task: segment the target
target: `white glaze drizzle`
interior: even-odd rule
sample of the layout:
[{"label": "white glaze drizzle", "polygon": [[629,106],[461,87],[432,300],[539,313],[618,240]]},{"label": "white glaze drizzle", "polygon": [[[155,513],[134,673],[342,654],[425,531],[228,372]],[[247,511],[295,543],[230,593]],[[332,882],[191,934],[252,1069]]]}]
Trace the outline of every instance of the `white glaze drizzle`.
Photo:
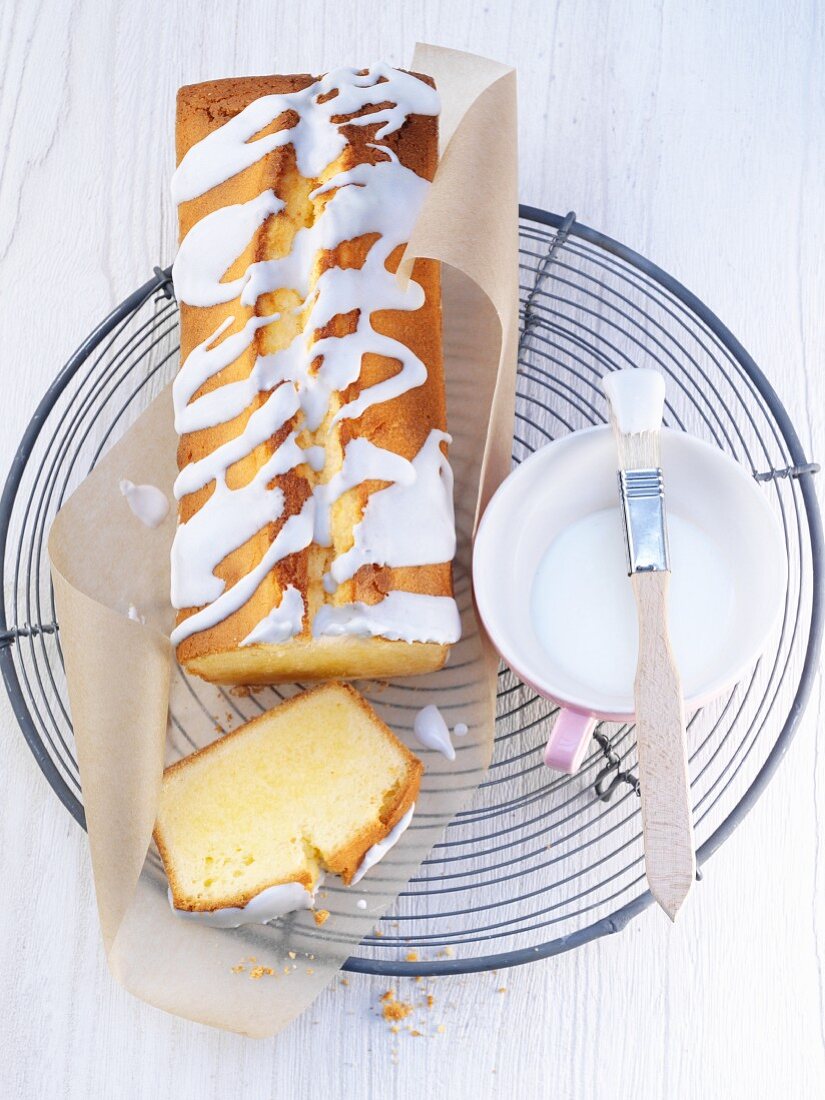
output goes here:
[{"label": "white glaze drizzle", "polygon": [[218,928],[235,928],[249,924],[265,924],[291,912],[313,908],[315,892],[310,892],[299,882],[289,882],[268,887],[255,896],[243,907],[224,907],[209,911],[189,911],[175,908],[171,889],[167,893],[169,903],[176,916]]},{"label": "white glaze drizzle", "polygon": [[313,633],[315,637],[351,634],[385,638],[389,640],[431,642],[450,644],[459,641],[461,630],[460,616],[454,600],[450,597],[432,596],[395,590],[374,605],[357,602],[334,606],[327,603],[319,608],[313,621]]},{"label": "white glaze drizzle", "polygon": [[317,504],[315,542],[325,547],[330,545],[330,513],[332,505],[347,491],[367,480],[391,480],[400,485],[410,485],[416,480],[416,470],[414,464],[398,454],[377,447],[367,439],[357,438],[349,442],[345,450],[341,469],[327,482],[317,486],[314,491]]},{"label": "white glaze drizzle", "polygon": [[136,485],[127,479],[122,479],[119,484],[120,491],[125,498],[133,514],[147,527],[156,528],[162,523],[169,511],[169,502],[165,494],[156,486],[149,484]]},{"label": "white glaze drizzle", "polygon": [[278,644],[301,632],[305,607],[303,598],[299,590],[290,585],[283,592],[279,603],[239,644],[245,646],[253,644]]},{"label": "white glaze drizzle", "polygon": [[[251,414],[241,434],[229,440],[202,458],[183,467],[175,481],[174,494],[177,500],[204,487],[214,480],[224,480],[227,468],[248,455],[254,448],[267,441],[294,416],[299,407],[299,397],[293,385],[285,384],[274,389],[264,404]],[[275,468],[281,466],[281,460],[275,462],[275,457],[281,451],[280,447],[269,460],[275,477]],[[282,473],[291,467],[287,466],[276,471]],[[206,511],[208,503],[199,511]]]},{"label": "white glaze drizzle", "polygon": [[[265,526],[282,518],[285,498],[272,479],[304,463],[319,472],[326,462],[323,447],[299,447],[295,431],[316,430],[328,416],[330,397],[358,380],[363,356],[370,353],[399,361],[400,371],[369,387],[335,413],[332,422],[359,417],[370,406],[395,398],[426,381],[426,366],[409,348],[372,328],[371,313],[386,309],[415,311],[425,302],[422,288],[411,279],[404,287],[385,267],[391,252],[409,240],[429,184],[403,165],[389,148],[376,144],[384,159],[339,173],[315,189],[311,197],[329,196],[312,225],[296,232],[288,256],[251,263],[239,278],[222,280],[268,217],[283,209],[284,203],[269,189],[246,203],[221,208],[199,220],[185,236],[173,269],[177,298],[193,306],[209,306],[239,298],[242,305],[254,306],[259,296],[277,289],[294,289],[305,313],[302,330],[285,349],[256,358],[250,376],[196,396],[203,385],[253,347],[257,331],[278,317],[252,317],[238,332],[224,336],[235,320],[230,317],[188,355],[174,383],[175,425],[180,434],[222,425],[243,413],[261,393],[268,396],[249,417],[241,434],[180,471],[174,490],[177,499],[215,483],[209,498],[177,532],[172,553],[172,602],[177,609],[200,608],[173,631],[173,644],[217,624],[244,605],[277,562],[311,543],[330,544],[330,508],[343,493],[369,479],[392,483],[371,496],[350,552],[337,559],[323,583],[328,593],[365,563],[423,565],[452,560],[455,548],[451,473],[439,444],[447,435],[434,430],[413,462],[359,438],[349,442],[339,474],[315,488],[299,516],[291,516],[257,566],[229,589],[213,573],[220,561]],[[398,129],[410,114],[438,114],[438,94],[420,80],[379,63],[363,76],[348,68],[332,73],[300,92],[260,98],[188,151],[174,176],[173,195],[178,203],[199,196],[288,142],[294,146],[299,172],[316,179],[347,145],[334,117],[387,102],[392,106],[370,111],[346,124],[381,123],[376,140]],[[392,592],[380,605],[323,606],[316,617],[315,634],[361,633],[415,641],[457,641],[459,615],[451,598]],[[301,631],[304,609],[300,593],[288,591],[241,644],[285,639]],[[325,269],[309,292],[316,253],[369,233],[378,235],[360,269]],[[226,470],[292,421],[294,429],[247,486],[229,488]],[[315,341],[314,334],[334,317],[359,311],[355,331]],[[261,139],[254,136],[285,111],[295,112],[297,123]],[[324,104],[317,99],[335,89],[338,93]]]},{"label": "white glaze drizzle", "polygon": [[314,500],[309,497],[300,513],[288,517],[280,531],[256,566],[214,601],[188,617],[174,629],[170,637],[174,646],[195,633],[210,628],[223,620],[233,611],[241,607],[254,593],[264,578],[279,561],[290,554],[304,549],[312,542],[314,507]]},{"label": "white glaze drizzle", "polygon": [[367,871],[381,860],[399,840],[411,823],[415,808],[414,802],[408,810],[385,838],[368,849],[363,858],[350,883],[351,886],[356,884],[363,878]]},{"label": "white glaze drizzle", "polygon": [[466,723],[460,722],[456,723],[453,729],[453,734],[456,736],[462,737],[467,735],[469,731],[469,728]]},{"label": "white glaze drizzle", "polygon": [[282,210],[285,204],[270,190],[266,190],[248,202],[219,208],[205,216],[193,225],[182,241],[172,269],[176,295],[179,301],[195,306],[206,307],[230,301],[241,294],[250,278],[252,269],[248,268],[242,277],[225,283],[221,281],[223,275],[244,250],[256,231],[269,216]]},{"label": "white glaze drizzle", "polygon": [[241,356],[251,344],[258,329],[277,319],[279,314],[261,317],[252,316],[242,329],[217,342],[223,334],[234,322],[234,316],[226,317],[212,335],[190,352],[173,382],[173,397],[175,416],[175,429],[180,434],[214,426],[232,419],[246,409],[253,399],[265,386],[265,381],[255,372],[260,370],[261,359],[257,360],[251,376],[247,379],[222,386],[194,402],[191,398],[202,385]]},{"label": "white glaze drizzle", "polygon": [[416,738],[423,747],[437,751],[450,761],[454,761],[456,757],[455,749],[450,738],[450,732],[446,722],[436,705],[430,704],[418,711],[414,720],[414,734]]},{"label": "white glaze drizzle", "polygon": [[333,578],[339,584],[351,578],[363,565],[372,564],[395,567],[423,565],[453,560],[456,543],[453,504],[453,482],[451,470],[440,444],[451,439],[445,432],[433,429],[412,464],[414,476],[403,479],[396,477],[393,485],[370,495],[361,521],[354,529],[354,546],[333,561],[330,571]]},{"label": "white glaze drizzle", "polygon": [[[385,123],[375,136],[379,140],[400,128],[409,114],[438,115],[440,108],[437,92],[425,83],[384,63],[377,63],[361,76],[355,69],[343,68],[331,72],[299,92],[260,97],[188,151],[174,174],[171,187],[173,200],[178,203],[197,197],[252,165],[275,149],[290,143],[294,146],[299,173],[308,178],[316,178],[346,147],[346,139],[331,117],[350,113],[391,100],[395,105],[349,121],[348,125],[369,125],[379,121]],[[253,141],[256,135],[287,110],[298,114],[298,125]],[[317,103],[318,98],[336,90],[338,94],[324,104]]]}]

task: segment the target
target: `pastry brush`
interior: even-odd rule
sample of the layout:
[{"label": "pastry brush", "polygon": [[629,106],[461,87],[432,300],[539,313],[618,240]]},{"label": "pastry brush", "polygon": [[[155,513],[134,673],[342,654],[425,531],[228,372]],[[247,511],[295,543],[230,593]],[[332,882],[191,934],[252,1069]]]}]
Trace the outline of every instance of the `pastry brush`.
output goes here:
[{"label": "pastry brush", "polygon": [[670,568],[662,471],[660,464],[660,431],[664,408],[665,389],[663,377],[654,370],[628,368],[605,376],[603,387],[609,403],[619,459],[619,487],[626,539],[627,563],[637,608],[639,648],[634,687],[638,759],[646,873],[652,895],[673,921],[692,886],[696,873],[682,686],[670,643],[668,619]]}]

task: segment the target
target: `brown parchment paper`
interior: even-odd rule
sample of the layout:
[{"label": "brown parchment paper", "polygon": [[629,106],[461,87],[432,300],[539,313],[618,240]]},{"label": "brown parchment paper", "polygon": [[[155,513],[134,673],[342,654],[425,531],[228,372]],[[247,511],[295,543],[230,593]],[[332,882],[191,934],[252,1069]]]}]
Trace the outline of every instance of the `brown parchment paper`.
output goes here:
[{"label": "brown parchment paper", "polygon": [[[174,916],[167,901],[166,882],[151,837],[163,767],[279,701],[273,688],[244,696],[186,677],[175,663],[168,640],[173,618],[169,602],[169,549],[175,526],[174,507],[160,528],[149,530],[132,515],[118,487],[121,478],[158,485],[170,496],[176,469],[171,393],[161,393],[72,495],[53,522],[49,547],[103,941],[112,973],[132,994],[182,1017],[258,1037],[275,1034],[312,1002],[417,870],[451,818],[472,795],[490,763],[494,728],[496,659],[479,630],[471,597],[471,548],[477,517],[510,464],[518,320],[518,258],[515,72],[496,62],[432,46],[418,45],[410,68],[434,75],[443,101],[441,162],[405,260],[424,255],[443,261],[447,397],[459,545],[454,573],[464,635],[441,672],[388,684],[358,683],[383,718],[424,760],[426,772],[412,825],[397,846],[358,885],[347,889],[336,878],[326,883],[316,904],[332,914],[321,927],[305,911],[269,925],[217,931]],[[470,726],[452,762],[417,745],[412,734],[413,716],[427,703],[436,702],[450,726],[460,721]],[[252,964],[273,970],[257,980],[249,978]],[[136,606],[144,622],[128,618],[129,604]]]}]

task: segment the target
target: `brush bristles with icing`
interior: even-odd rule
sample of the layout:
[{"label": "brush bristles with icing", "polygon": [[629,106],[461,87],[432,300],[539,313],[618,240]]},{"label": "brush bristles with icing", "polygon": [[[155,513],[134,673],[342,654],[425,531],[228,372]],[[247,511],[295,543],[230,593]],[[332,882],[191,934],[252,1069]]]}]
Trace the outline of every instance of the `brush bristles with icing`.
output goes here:
[{"label": "brush bristles with icing", "polygon": [[624,470],[647,469],[654,469],[660,466],[660,444],[658,431],[647,431],[635,434],[625,434],[619,431],[615,418],[611,418],[616,438],[619,468]]},{"label": "brush bristles with icing", "polygon": [[431,80],[380,64],[365,72],[344,68],[319,79],[308,75],[221,80],[180,89],[176,137],[179,165],[173,183],[182,239],[173,272],[181,313],[182,367],[174,386],[180,474],[176,487],[181,516],[172,556],[172,602],[180,613],[172,639],[186,670],[216,682],[269,683],[284,680],[412,674],[440,668],[461,630],[450,577],[455,541],[446,429],[438,263],[418,259],[406,288],[393,275],[437,167],[438,97]]},{"label": "brush bristles with icing", "polygon": [[620,469],[640,469],[655,468],[660,465],[659,433],[664,411],[665,389],[664,379],[658,372],[642,368],[617,371],[603,376],[602,385],[609,404],[610,418],[616,437]]}]

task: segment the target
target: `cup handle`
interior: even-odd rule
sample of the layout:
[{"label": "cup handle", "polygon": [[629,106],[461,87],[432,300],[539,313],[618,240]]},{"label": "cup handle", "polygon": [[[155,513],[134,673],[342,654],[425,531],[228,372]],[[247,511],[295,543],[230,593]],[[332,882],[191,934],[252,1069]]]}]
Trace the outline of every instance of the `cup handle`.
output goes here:
[{"label": "cup handle", "polygon": [[598,722],[597,718],[589,714],[563,707],[557,715],[544,752],[544,762],[549,768],[571,774],[576,773],[587,751],[594,730]]}]

